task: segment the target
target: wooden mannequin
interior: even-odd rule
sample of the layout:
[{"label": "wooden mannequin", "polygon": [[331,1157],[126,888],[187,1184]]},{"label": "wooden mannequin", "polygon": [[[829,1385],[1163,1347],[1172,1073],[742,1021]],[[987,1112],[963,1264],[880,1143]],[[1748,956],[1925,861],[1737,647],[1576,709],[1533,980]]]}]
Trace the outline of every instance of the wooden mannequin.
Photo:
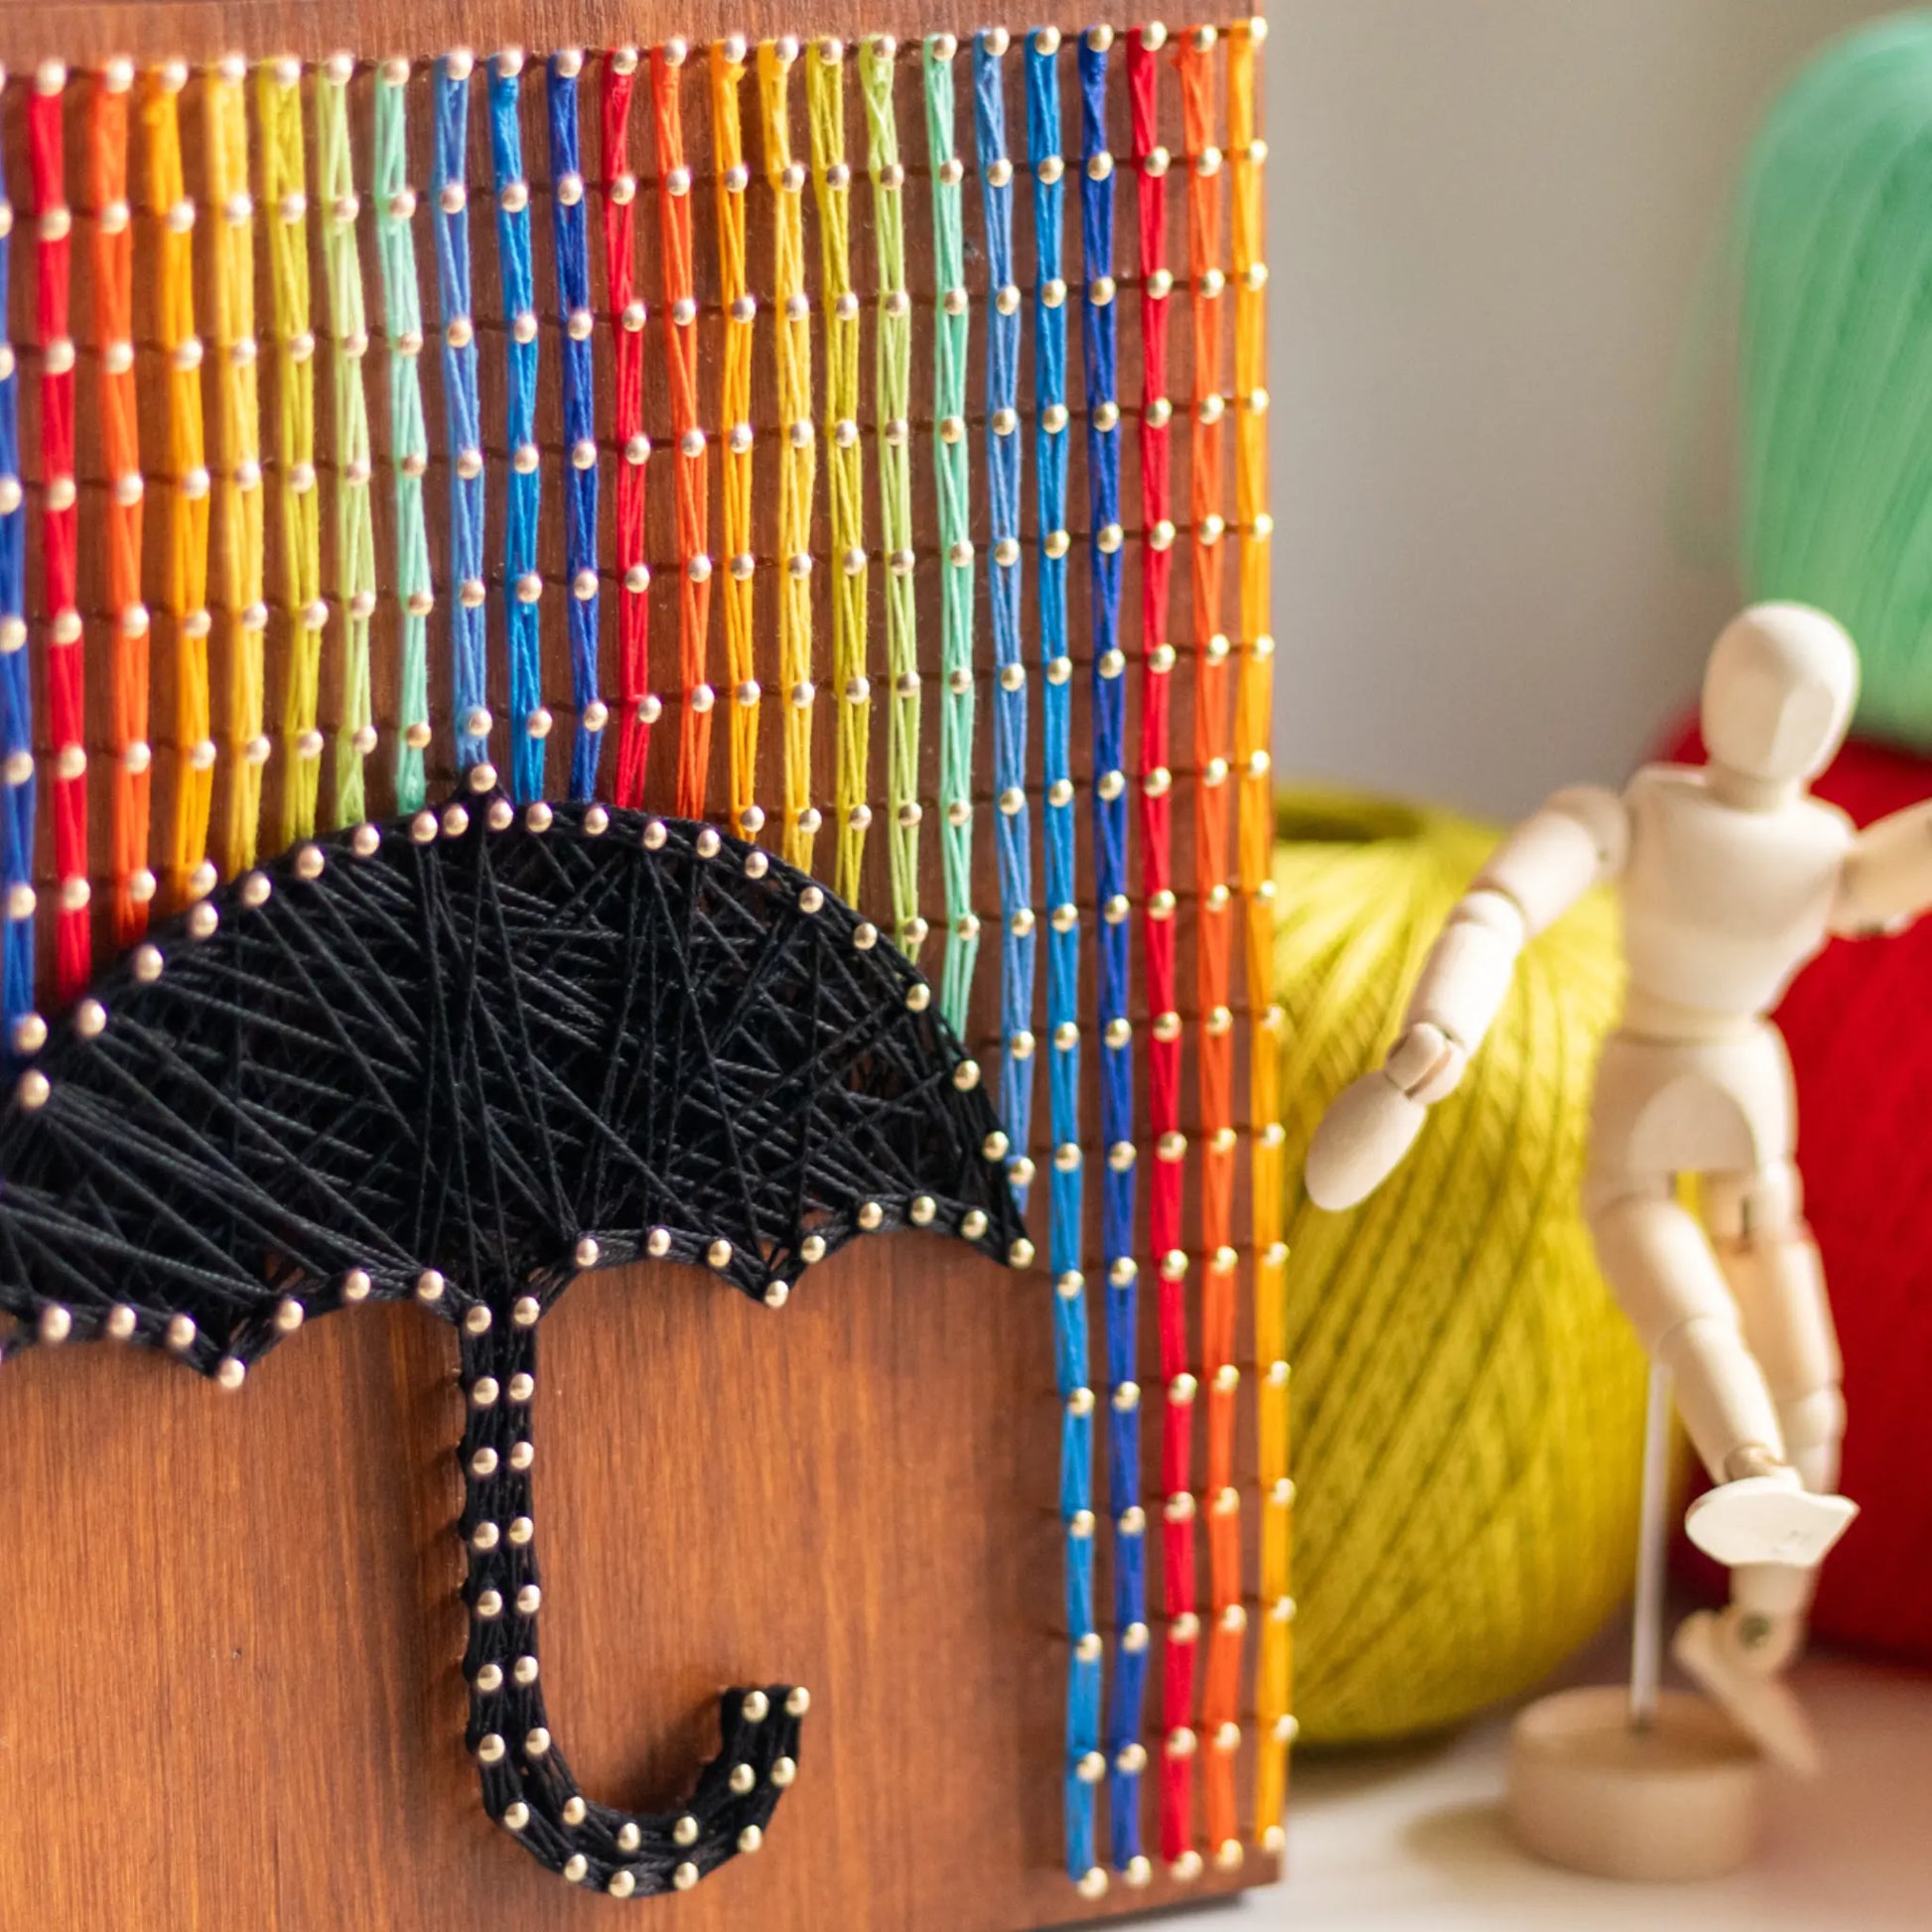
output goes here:
[{"label": "wooden mannequin", "polygon": [[[1621,795],[1593,786],[1560,791],[1508,838],[1485,867],[1436,942],[1387,1062],[1339,1095],[1316,1133],[1306,1168],[1310,1196],[1328,1209],[1358,1202],[1390,1173],[1421,1130],[1428,1106],[1452,1091],[1500,1007],[1520,948],[1598,882],[1618,882],[1630,982],[1622,1024],[1606,1043],[1595,1086],[1583,1201],[1604,1274],[1655,1362],[1673,1377],[1681,1414],[1716,1485],[1690,1508],[1687,1533],[1733,1573],[1730,1606],[1689,1618],[1676,1639],[1676,1657],[1769,1754],[1802,1769],[1816,1760],[1806,1722],[1780,1676],[1800,1644],[1813,1572],[1857,1512],[1835,1489],[1844,1420],[1840,1366],[1818,1254],[1802,1218],[1790,1072],[1781,1036],[1765,1015],[1828,936],[1883,932],[1932,905],[1932,800],[1858,833],[1845,815],[1805,790],[1843,743],[1858,686],[1857,652],[1834,621],[1805,607],[1769,603],[1742,613],[1717,640],[1702,694],[1706,766],[1645,765]],[[1703,1222],[1676,1195],[1682,1174],[1698,1175]]]}]

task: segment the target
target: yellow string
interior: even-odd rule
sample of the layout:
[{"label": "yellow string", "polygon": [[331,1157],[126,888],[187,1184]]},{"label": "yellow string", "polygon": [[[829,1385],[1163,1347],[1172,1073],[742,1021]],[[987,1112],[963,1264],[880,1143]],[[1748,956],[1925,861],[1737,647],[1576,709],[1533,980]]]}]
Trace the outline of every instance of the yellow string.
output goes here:
[{"label": "yellow string", "polygon": [[1231,247],[1234,281],[1235,482],[1240,538],[1238,618],[1241,641],[1234,724],[1238,792],[1239,885],[1246,913],[1246,983],[1254,1039],[1249,1053],[1256,1351],[1260,1370],[1257,1410],[1261,1495],[1261,1616],[1256,1687],[1259,1739],[1255,1802],[1257,1840],[1279,1849],[1292,1718],[1292,1482],[1290,1478],[1289,1365],[1286,1356],[1287,1250],[1283,1243],[1285,1171],[1277,1076],[1283,1030],[1282,1010],[1273,1003],[1272,784],[1269,754],[1273,665],[1269,633],[1271,521],[1267,513],[1265,266],[1261,171],[1265,151],[1257,139],[1255,51],[1267,31],[1259,18],[1233,26],[1228,35]]},{"label": "yellow string", "polygon": [[734,826],[752,838],[763,827],[763,812],[756,801],[759,691],[755,664],[752,383],[756,307],[748,282],[747,233],[748,173],[743,146],[740,88],[746,72],[744,41],[735,36],[711,46],[714,153],[720,184],[717,200],[720,258],[720,290],[725,316],[720,421],[725,435],[722,491],[722,525],[727,565],[723,596],[727,665],[731,682],[729,789]]},{"label": "yellow string", "polygon": [[833,568],[832,632],[833,677],[839,705],[835,804],[838,824],[837,893],[856,903],[871,809],[868,800],[870,682],[867,672],[867,564],[863,503],[863,441],[858,423],[861,338],[860,302],[852,283],[850,241],[851,169],[845,152],[844,44],[828,37],[816,45],[807,71],[813,173],[820,238],[826,343],[825,420]]},{"label": "yellow string", "polygon": [[197,208],[187,196],[181,148],[178,104],[188,70],[176,63],[153,75],[142,104],[148,162],[148,203],[157,224],[155,330],[169,368],[167,401],[170,491],[165,576],[166,609],[175,626],[176,787],[168,847],[168,891],[176,903],[206,892],[214,883],[206,859],[215,751],[210,735],[207,636],[209,483],[204,442],[201,345],[195,332],[194,232]]},{"label": "yellow string", "polygon": [[775,371],[782,442],[779,463],[778,566],[780,570],[778,659],[784,691],[784,859],[808,872],[820,814],[810,801],[812,683],[811,515],[815,472],[809,308],[804,292],[802,213],[804,172],[791,155],[787,91],[790,69],[798,55],[795,41],[762,43],[758,61],[765,174],[774,195],[773,276]]},{"label": "yellow string", "polygon": [[209,69],[205,100],[208,145],[208,183],[213,218],[214,379],[220,393],[221,513],[218,523],[222,576],[221,592],[228,648],[226,726],[230,770],[222,859],[229,875],[248,869],[256,858],[262,774],[269,747],[263,730],[264,527],[254,305],[254,209],[248,187],[248,144],[243,62],[230,56]]},{"label": "yellow string", "polygon": [[263,152],[263,181],[276,349],[283,593],[291,638],[283,712],[283,737],[286,759],[280,827],[282,846],[313,835],[323,740],[317,727],[322,629],[328,611],[321,601],[319,488],[315,466],[315,355],[307,243],[306,175],[299,63],[283,59],[260,68],[258,108]]},{"label": "yellow string", "polygon": [[345,628],[335,765],[334,824],[355,824],[365,816],[364,760],[375,747],[369,668],[369,628],[376,598],[375,558],[371,496],[372,451],[362,363],[369,340],[357,240],[358,198],[355,193],[347,98],[353,60],[343,54],[332,58],[316,79],[317,174],[330,320],[333,409],[338,478],[335,495],[335,592]]}]

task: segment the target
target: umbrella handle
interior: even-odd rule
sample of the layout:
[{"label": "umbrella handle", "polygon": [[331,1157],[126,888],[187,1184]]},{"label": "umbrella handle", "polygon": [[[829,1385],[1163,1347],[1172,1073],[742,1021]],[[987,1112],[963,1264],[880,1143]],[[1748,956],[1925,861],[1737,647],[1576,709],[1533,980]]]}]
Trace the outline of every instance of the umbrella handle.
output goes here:
[{"label": "umbrella handle", "polygon": [[680,1810],[661,1814],[625,1812],[585,1798],[548,1726],[537,1657],[541,1593],[531,1509],[531,1421],[536,1375],[535,1321],[525,1325],[503,1311],[482,1334],[462,1334],[462,1378],[467,1411],[462,1452],[467,1495],[461,1524],[470,1565],[464,1594],[471,1624],[464,1669],[470,1688],[469,1748],[479,1764],[484,1809],[541,1863],[576,1883],[621,1897],[684,1889],[741,1852],[757,1851],[779,1798],[795,1777],[800,1722],[809,1701],[803,1689],[782,1685],[726,1691],[721,1698],[721,1751],[699,1770],[692,1796]]}]

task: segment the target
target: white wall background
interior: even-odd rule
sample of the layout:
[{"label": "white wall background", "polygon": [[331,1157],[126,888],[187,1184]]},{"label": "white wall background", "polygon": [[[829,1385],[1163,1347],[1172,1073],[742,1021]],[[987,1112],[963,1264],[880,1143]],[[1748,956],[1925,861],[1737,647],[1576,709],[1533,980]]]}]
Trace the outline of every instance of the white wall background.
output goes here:
[{"label": "white wall background", "polygon": [[1672,382],[1700,272],[1755,121],[1785,75],[1825,38],[1885,8],[1851,0],[1276,0],[1267,58],[1276,542],[1277,737],[1279,776],[1343,780],[1508,815],[1575,777],[1617,778],[1642,757],[1663,722],[1694,696],[1704,648],[1737,598],[1730,574],[1678,558],[1665,520]]}]

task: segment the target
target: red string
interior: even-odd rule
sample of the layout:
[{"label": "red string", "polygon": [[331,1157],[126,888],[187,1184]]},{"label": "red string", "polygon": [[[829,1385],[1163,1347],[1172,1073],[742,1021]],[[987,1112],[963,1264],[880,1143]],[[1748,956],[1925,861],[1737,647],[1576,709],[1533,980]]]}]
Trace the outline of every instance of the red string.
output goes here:
[{"label": "red string", "polygon": [[646,460],[649,445],[643,429],[644,309],[634,283],[634,200],[637,185],[627,166],[628,123],[636,63],[634,50],[608,57],[603,68],[602,144],[606,269],[612,323],[616,431],[621,445],[616,495],[617,560],[620,572],[619,619],[621,709],[615,799],[620,807],[637,808],[642,802],[650,730],[659,706],[650,686],[648,651],[648,567],[645,559]]},{"label": "red string", "polygon": [[[1176,1380],[1188,1372],[1188,1330],[1182,1221],[1184,1155],[1180,1134],[1181,1043],[1177,1012],[1175,917],[1173,902],[1171,764],[1171,694],[1173,653],[1168,644],[1173,554],[1168,391],[1167,184],[1165,157],[1159,149],[1159,59],[1145,32],[1128,37],[1127,66],[1142,282],[1143,399],[1140,434],[1143,538],[1141,544],[1144,656],[1141,739],[1144,968],[1149,1008],[1155,1020],[1148,1051],[1149,1127],[1157,1150],[1150,1185],[1150,1247],[1159,1267],[1158,1315],[1162,1371],[1169,1394],[1164,1411],[1162,1484],[1170,1503],[1163,1520],[1163,1607],[1167,1622],[1163,1679],[1163,1726],[1171,1742],[1187,1730],[1193,1703],[1196,1557],[1191,1492],[1192,1401]],[[1171,1863],[1192,1848],[1193,1754],[1168,1748],[1161,1754],[1160,1835],[1163,1858]]]},{"label": "red string", "polygon": [[693,263],[690,178],[683,147],[678,87],[684,45],[653,49],[651,71],[657,154],[661,181],[661,240],[664,293],[669,310],[666,344],[673,431],[679,593],[679,656],[683,694],[675,806],[681,817],[704,817],[713,695],[706,674],[711,562],[707,554],[707,457],[698,401],[698,343]]},{"label": "red string", "polygon": [[64,1005],[80,996],[90,977],[85,752],[84,650],[77,602],[77,494],[75,484],[75,382],[69,312],[70,212],[66,203],[64,173],[64,71],[49,67],[38,82],[28,109],[30,166],[37,220],[36,321],[42,351],[40,458],[46,495],[43,528],[44,594],[52,630],[47,659],[48,704],[55,764],[53,786],[56,869],[61,897],[57,928],[57,996]]}]

